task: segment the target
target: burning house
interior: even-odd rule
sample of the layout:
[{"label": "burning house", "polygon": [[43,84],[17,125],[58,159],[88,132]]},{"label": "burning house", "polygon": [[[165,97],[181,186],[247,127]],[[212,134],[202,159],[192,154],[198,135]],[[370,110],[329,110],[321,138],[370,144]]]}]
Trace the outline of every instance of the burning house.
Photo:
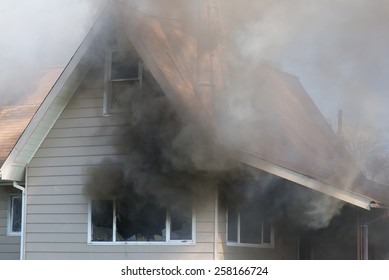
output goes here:
[{"label": "burning house", "polygon": [[149,14],[135,8],[125,1],[112,1],[105,9],[72,58],[66,66],[47,70],[38,74],[39,85],[28,96],[12,104],[4,103],[0,109],[0,161],[1,165],[0,206],[0,258],[45,259],[344,259],[367,258],[370,243],[370,258],[386,258],[387,247],[368,241],[367,228],[376,229],[370,235],[380,237],[379,228],[385,228],[389,195],[385,187],[368,180],[355,168],[353,161],[296,77],[262,64],[248,70],[241,60],[229,61],[218,7],[211,1],[204,1],[193,19],[180,19]]}]

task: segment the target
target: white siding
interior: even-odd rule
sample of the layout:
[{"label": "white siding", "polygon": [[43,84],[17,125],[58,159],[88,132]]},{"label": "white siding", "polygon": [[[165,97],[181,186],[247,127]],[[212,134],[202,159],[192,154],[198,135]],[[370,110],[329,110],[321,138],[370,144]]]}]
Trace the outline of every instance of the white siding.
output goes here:
[{"label": "white siding", "polygon": [[0,260],[15,260],[20,258],[20,236],[8,236],[7,231],[8,233],[8,221],[10,202],[10,195],[19,192],[11,187],[0,186]]}]

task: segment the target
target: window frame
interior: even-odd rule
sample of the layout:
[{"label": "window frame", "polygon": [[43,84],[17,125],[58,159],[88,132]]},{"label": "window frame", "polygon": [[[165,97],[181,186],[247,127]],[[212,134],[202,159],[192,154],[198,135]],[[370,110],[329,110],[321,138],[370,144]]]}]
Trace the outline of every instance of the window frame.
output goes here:
[{"label": "window frame", "polygon": [[[166,231],[166,241],[116,241],[116,210],[116,199],[89,199],[88,206],[88,223],[87,240],[89,245],[144,245],[196,245],[196,210],[193,204],[192,207],[192,240],[170,240],[171,228],[171,217],[170,212],[167,208],[166,211],[165,225]],[[92,238],[93,229],[92,218],[92,200],[108,200],[113,201],[113,205],[112,210],[113,210],[112,231],[112,241],[93,241]]]},{"label": "window frame", "polygon": [[[140,57],[136,53],[134,49],[130,47],[114,47],[116,48],[111,48],[105,52],[104,78],[104,92],[103,111],[103,115],[107,116],[115,114],[120,114],[129,113],[129,110],[123,109],[112,109],[112,84],[117,83],[129,81],[139,81],[139,88],[143,87],[142,86],[143,80],[143,64]],[[135,54],[138,58],[138,78],[132,78],[112,79],[112,56],[114,52],[130,52]]]},{"label": "window frame", "polygon": [[274,248],[274,228],[273,224],[270,224],[270,243],[265,243],[263,242],[264,234],[263,229],[264,231],[264,220],[262,220],[261,231],[262,229],[262,243],[258,244],[254,243],[245,243],[240,241],[241,231],[241,225],[240,221],[241,211],[237,210],[236,209],[237,215],[237,240],[236,242],[232,241],[229,241],[228,230],[229,223],[228,219],[229,215],[229,210],[227,207],[226,214],[226,242],[227,246],[236,247],[243,247],[264,248]]},{"label": "window frame", "polygon": [[13,208],[14,210],[14,200],[16,199],[20,199],[21,203],[20,208],[20,223],[22,223],[22,218],[23,212],[22,214],[23,208],[23,202],[22,195],[20,194],[11,194],[9,200],[8,222],[7,231],[7,235],[10,236],[21,236],[22,228],[22,224],[20,231],[13,231],[13,227],[14,213]]}]

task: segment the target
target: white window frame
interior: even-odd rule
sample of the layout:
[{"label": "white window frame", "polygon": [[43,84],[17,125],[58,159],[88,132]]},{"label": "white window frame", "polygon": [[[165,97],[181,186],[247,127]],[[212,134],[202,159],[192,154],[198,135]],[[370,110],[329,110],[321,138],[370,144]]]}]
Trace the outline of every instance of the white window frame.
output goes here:
[{"label": "white window frame", "polygon": [[[13,231],[12,225],[13,227],[13,223],[14,215],[13,217],[14,210],[13,212],[14,205],[14,201],[16,198],[20,199],[22,203],[23,203],[21,194],[11,194],[10,197],[9,202],[8,221],[8,226],[7,235],[12,236],[20,236],[21,234],[21,230],[19,231]],[[22,219],[22,214],[23,216],[22,209],[22,205],[20,210],[21,214],[21,221]]]},{"label": "white window frame", "polygon": [[192,240],[170,240],[171,228],[171,218],[170,214],[168,210],[166,212],[166,221],[165,225],[166,229],[166,241],[116,241],[116,206],[116,201],[112,198],[113,204],[113,216],[112,237],[112,241],[93,241],[92,238],[93,231],[92,218],[92,203],[93,199],[90,199],[88,205],[88,235],[87,239],[89,245],[149,245],[147,246],[154,245],[196,245],[196,210],[194,206],[192,206]]},{"label": "white window frame", "polygon": [[274,248],[274,227],[272,223],[271,225],[270,240],[272,242],[268,243],[264,243],[263,240],[264,233],[263,230],[264,228],[263,223],[263,219],[262,222],[261,228],[262,232],[262,242],[261,244],[249,243],[244,243],[240,241],[241,230],[240,217],[240,211],[237,211],[237,240],[236,242],[232,241],[229,241],[228,232],[228,212],[229,210],[227,208],[226,215],[226,242],[227,246],[245,247],[264,248]]},{"label": "white window frame", "polygon": [[105,58],[104,93],[103,114],[107,116],[113,114],[117,114],[128,113],[130,110],[122,109],[123,110],[117,109],[112,109],[112,83],[118,82],[133,81],[139,81],[139,88],[143,87],[142,86],[143,78],[143,66],[140,58],[138,58],[138,78],[118,79],[112,79],[112,54],[115,52],[131,52],[135,53],[135,50],[128,48],[113,48],[105,52]]}]

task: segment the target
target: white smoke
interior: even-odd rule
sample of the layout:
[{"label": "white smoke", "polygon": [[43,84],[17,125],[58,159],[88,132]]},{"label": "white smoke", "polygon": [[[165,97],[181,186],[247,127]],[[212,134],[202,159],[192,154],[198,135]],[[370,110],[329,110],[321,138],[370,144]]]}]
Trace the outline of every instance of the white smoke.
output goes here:
[{"label": "white smoke", "polygon": [[386,93],[389,86],[387,77],[389,60],[386,49],[389,39],[386,34],[389,23],[389,7],[386,1],[352,0],[338,1],[334,0],[324,1],[295,0],[291,1],[246,1],[223,3],[226,13],[225,20],[228,25],[230,38],[239,52],[251,62],[265,61],[278,68],[298,76],[309,93],[326,117],[330,118],[332,122],[336,123],[336,113],[338,109],[343,109],[346,117],[351,120],[379,126],[386,129],[389,125],[389,119],[385,105],[389,101]]},{"label": "white smoke", "polygon": [[80,43],[94,23],[105,1],[101,0],[36,0],[32,1],[24,0],[2,0],[0,4],[0,56],[1,60],[0,69],[0,104],[8,99],[23,95],[34,81],[34,75],[38,71],[45,70],[52,67],[65,66],[75,52]]}]

